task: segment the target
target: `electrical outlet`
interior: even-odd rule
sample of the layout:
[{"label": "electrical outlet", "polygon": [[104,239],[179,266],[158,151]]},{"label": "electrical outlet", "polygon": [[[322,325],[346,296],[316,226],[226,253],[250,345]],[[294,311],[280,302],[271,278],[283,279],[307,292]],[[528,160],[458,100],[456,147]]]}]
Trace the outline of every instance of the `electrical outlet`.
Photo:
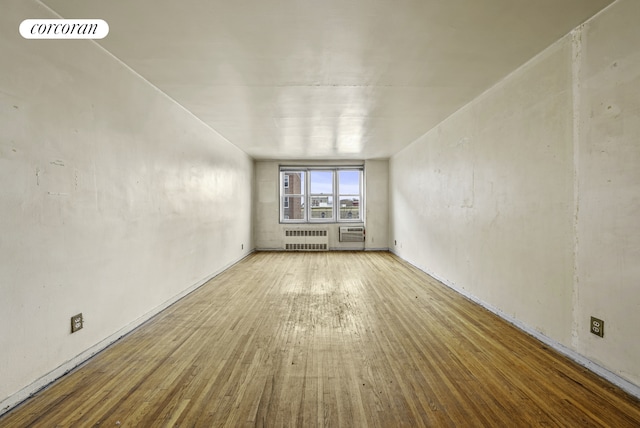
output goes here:
[{"label": "electrical outlet", "polygon": [[71,333],[73,333],[83,328],[83,317],[82,313],[81,313],[71,317]]},{"label": "electrical outlet", "polygon": [[604,335],[604,321],[596,318],[592,316],[590,319],[590,332],[598,336],[603,337]]}]

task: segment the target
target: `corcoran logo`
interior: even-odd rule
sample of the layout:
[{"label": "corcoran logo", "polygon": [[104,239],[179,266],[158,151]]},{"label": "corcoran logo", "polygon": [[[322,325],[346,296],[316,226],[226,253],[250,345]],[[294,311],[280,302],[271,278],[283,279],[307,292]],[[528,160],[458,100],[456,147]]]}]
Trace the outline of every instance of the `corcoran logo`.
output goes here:
[{"label": "corcoran logo", "polygon": [[98,19],[26,19],[19,25],[19,31],[22,36],[27,39],[101,39],[107,36],[109,29],[109,25],[104,20]]}]

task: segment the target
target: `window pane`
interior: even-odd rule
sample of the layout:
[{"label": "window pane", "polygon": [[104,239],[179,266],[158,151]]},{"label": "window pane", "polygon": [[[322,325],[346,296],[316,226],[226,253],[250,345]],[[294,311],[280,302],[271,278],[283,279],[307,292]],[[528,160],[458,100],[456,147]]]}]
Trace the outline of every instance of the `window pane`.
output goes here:
[{"label": "window pane", "polygon": [[300,223],[317,222],[361,222],[363,214],[362,181],[363,173],[361,169],[322,168],[316,169],[312,167],[302,167],[298,170],[283,168],[280,172],[280,202],[281,218],[283,222],[296,222]]},{"label": "window pane", "polygon": [[333,171],[311,171],[310,174],[311,191],[310,189],[311,194],[329,194],[329,195],[333,193]]},{"label": "window pane", "polygon": [[339,194],[343,194],[360,195],[360,172],[353,170],[338,171],[339,177]]},{"label": "window pane", "polygon": [[302,197],[288,196],[290,197],[283,198],[283,218],[286,220],[304,220],[304,205]]},{"label": "window pane", "polygon": [[329,220],[333,218],[333,196],[313,196],[310,198],[311,204],[311,218],[314,219],[329,219]]},{"label": "window pane", "polygon": [[291,194],[304,195],[305,191],[304,179],[305,173],[296,171],[288,171],[283,173],[284,194]]},{"label": "window pane", "polygon": [[351,220],[351,219],[355,220],[360,219],[360,197],[354,196],[340,196],[340,219]]}]

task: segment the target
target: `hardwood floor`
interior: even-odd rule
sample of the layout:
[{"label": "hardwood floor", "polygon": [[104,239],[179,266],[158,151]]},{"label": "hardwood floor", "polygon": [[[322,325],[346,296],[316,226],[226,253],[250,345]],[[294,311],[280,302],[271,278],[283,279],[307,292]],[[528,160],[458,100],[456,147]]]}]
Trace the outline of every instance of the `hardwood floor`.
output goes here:
[{"label": "hardwood floor", "polygon": [[215,426],[456,426],[587,426],[640,427],[640,402],[388,253],[323,252],[319,253],[257,253],[240,262],[22,405],[0,418],[0,426]]}]

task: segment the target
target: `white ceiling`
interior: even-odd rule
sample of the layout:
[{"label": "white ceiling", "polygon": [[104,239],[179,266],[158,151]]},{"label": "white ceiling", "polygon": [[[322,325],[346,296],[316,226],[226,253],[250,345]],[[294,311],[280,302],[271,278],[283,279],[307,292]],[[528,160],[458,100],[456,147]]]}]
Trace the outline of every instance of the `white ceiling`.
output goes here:
[{"label": "white ceiling", "polygon": [[612,1],[610,0],[161,0],[41,0],[63,18],[93,18],[106,20],[111,28],[108,37],[98,42],[115,56],[244,151],[257,159],[358,159],[390,157]]}]

